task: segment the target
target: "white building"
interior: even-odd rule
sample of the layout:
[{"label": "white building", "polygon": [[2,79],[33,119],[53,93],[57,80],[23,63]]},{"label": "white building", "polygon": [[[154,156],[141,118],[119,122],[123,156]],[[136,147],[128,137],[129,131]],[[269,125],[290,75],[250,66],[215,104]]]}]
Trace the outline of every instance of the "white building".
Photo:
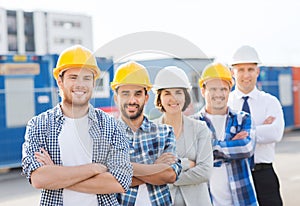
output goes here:
[{"label": "white building", "polygon": [[76,44],[80,44],[92,50],[93,50],[92,21],[90,16],[79,14],[72,14],[38,11],[28,12],[21,10],[7,10],[0,7],[0,54],[19,53],[17,54],[34,53],[39,55],[48,54],[57,54],[67,47]]}]

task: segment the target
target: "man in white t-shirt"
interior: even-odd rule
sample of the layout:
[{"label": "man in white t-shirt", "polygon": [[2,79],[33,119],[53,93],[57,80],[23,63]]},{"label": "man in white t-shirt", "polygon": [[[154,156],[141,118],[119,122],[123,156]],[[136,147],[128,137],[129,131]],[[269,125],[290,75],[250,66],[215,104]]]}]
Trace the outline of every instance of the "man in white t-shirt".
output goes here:
[{"label": "man in white t-shirt", "polygon": [[25,140],[23,147],[23,157],[22,162],[23,172],[29,180],[33,187],[42,189],[41,196],[40,205],[45,206],[53,205],[58,206],[80,206],[119,205],[115,193],[123,192],[127,191],[132,180],[132,168],[129,157],[129,144],[121,127],[121,123],[102,111],[93,107],[89,103],[96,80],[100,74],[100,70],[97,65],[96,59],[89,50],[79,45],[75,45],[62,52],[54,69],[53,74],[57,82],[62,100],[57,106],[33,118],[29,121],[26,129]]},{"label": "man in white t-shirt", "polygon": [[205,99],[205,105],[201,111],[193,116],[193,118],[205,121],[212,132],[213,136],[212,142],[213,146],[214,164],[213,171],[209,183],[210,192],[212,199],[213,206],[232,206],[236,205],[243,206],[253,206],[258,205],[250,168],[249,163],[249,158],[254,154],[255,138],[255,134],[250,115],[244,112],[234,113],[227,105],[229,94],[234,83],[229,68],[220,63],[213,63],[206,66],[199,80],[199,84],[202,95]]}]

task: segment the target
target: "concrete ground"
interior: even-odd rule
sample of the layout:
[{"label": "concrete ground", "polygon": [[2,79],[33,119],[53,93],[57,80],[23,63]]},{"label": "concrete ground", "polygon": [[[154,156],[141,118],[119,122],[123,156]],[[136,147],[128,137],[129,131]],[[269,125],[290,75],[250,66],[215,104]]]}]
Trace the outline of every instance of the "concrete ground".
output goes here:
[{"label": "concrete ground", "polygon": [[[276,170],[281,184],[281,191],[284,203],[285,206],[296,206],[300,205],[300,197],[299,193],[300,189],[300,130],[296,131],[286,132],[282,141],[276,145],[276,160],[274,164]],[[21,169],[12,169],[14,170],[7,171],[3,170],[0,174],[0,206],[13,206],[17,205],[28,206],[38,205],[39,201],[40,191],[33,188],[31,186],[27,181],[25,177],[21,176]]]}]

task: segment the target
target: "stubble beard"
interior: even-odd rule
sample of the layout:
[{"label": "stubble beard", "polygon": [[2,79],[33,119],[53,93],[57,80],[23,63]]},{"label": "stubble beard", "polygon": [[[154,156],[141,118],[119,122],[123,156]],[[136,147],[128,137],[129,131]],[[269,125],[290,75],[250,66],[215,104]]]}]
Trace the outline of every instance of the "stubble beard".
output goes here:
[{"label": "stubble beard", "polygon": [[143,105],[139,105],[135,104],[133,104],[138,106],[138,108],[137,112],[133,115],[129,115],[126,111],[127,104],[126,104],[122,107],[121,111],[123,116],[128,119],[132,120],[136,120],[137,119],[144,114],[143,113],[144,103]]}]

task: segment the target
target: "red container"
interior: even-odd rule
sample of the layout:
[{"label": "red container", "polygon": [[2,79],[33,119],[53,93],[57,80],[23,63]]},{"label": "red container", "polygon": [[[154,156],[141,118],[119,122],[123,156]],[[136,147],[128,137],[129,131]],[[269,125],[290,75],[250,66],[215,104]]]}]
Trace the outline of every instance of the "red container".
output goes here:
[{"label": "red container", "polygon": [[292,67],[292,71],[293,87],[294,106],[294,121],[295,127],[296,127],[300,128],[300,67]]}]

